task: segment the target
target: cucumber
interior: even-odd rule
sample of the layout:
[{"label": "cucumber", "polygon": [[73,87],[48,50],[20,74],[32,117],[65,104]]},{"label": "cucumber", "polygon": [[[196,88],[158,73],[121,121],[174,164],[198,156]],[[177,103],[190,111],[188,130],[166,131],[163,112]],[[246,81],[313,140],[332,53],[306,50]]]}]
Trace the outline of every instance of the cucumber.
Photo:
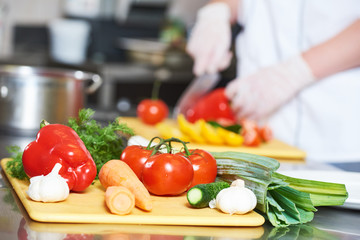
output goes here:
[{"label": "cucumber", "polygon": [[204,208],[209,206],[209,202],[215,198],[216,198],[216,196],[221,190],[225,188],[230,187],[230,184],[226,182],[215,182],[211,183],[205,184],[200,184],[196,185],[190,189],[187,193],[187,199],[190,205],[195,208]]}]

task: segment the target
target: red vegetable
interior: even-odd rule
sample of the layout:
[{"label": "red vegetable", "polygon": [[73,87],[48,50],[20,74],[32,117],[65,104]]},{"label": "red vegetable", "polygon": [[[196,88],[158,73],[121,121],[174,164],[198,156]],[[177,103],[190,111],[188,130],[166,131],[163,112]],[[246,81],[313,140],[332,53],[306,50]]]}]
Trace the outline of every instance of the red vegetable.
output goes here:
[{"label": "red vegetable", "polygon": [[146,99],[141,101],[137,107],[137,116],[145,123],[151,125],[153,125],[162,121],[167,117],[169,112],[168,107],[162,100],[158,99]]},{"label": "red vegetable", "polygon": [[[217,164],[215,159],[210,153],[206,151],[201,149],[197,149],[193,150],[189,149],[190,155],[186,157],[188,157],[192,164],[194,172],[194,174],[192,182],[189,188],[190,188],[198,184],[203,184],[210,183],[214,182],[217,175]],[[185,155],[185,152],[180,153]]]},{"label": "red vegetable", "polygon": [[236,119],[234,114],[230,106],[229,101],[226,96],[224,88],[217,88],[203,97],[191,108],[185,113],[185,117],[186,117],[188,121],[192,122],[192,123],[200,119],[204,119],[206,121],[215,121],[223,125],[230,125],[236,123]]},{"label": "red vegetable", "polygon": [[29,177],[32,177],[40,175],[47,175],[52,169],[56,163],[60,163],[62,166],[59,173],[67,182],[70,190],[75,191],[83,191],[92,183],[96,176],[97,172],[96,166],[89,152],[82,141],[73,129],[67,126],[59,124],[50,124],[41,128],[37,135],[36,140],[27,145],[23,153],[22,161],[25,172]]},{"label": "red vegetable", "polygon": [[142,171],[145,163],[148,159],[150,156],[152,152],[152,150],[146,148],[138,145],[133,145],[131,146],[127,146],[123,151],[121,155],[120,160],[121,160],[128,164],[131,169],[132,169],[139,179],[141,179]]},{"label": "red vegetable", "polygon": [[142,180],[145,186],[152,194],[159,195],[178,195],[186,191],[189,187],[192,181],[194,173],[192,165],[190,161],[184,156],[178,154],[164,153],[149,157],[144,166],[142,174]]}]

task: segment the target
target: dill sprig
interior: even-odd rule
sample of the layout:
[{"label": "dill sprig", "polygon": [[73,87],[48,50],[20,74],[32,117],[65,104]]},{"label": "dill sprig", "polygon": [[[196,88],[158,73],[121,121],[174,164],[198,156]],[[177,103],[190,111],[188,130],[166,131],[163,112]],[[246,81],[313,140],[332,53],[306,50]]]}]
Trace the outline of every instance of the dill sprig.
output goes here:
[{"label": "dill sprig", "polygon": [[18,179],[23,180],[27,179],[28,177],[25,172],[23,167],[22,160],[22,155],[23,153],[20,147],[18,146],[9,146],[8,145],[7,150],[10,154],[11,160],[6,163],[6,169],[10,174],[13,177]]},{"label": "dill sprig", "polygon": [[126,136],[135,135],[132,129],[128,127],[126,123],[120,123],[119,119],[115,119],[113,122],[109,122],[107,126],[101,126],[101,124],[93,119],[92,117],[95,111],[91,109],[81,109],[78,114],[78,118],[70,118],[68,121],[68,126],[75,130],[81,139],[92,156],[95,163],[97,167],[97,172],[99,172],[102,166],[108,161],[112,159],[119,159],[121,154],[123,150],[126,146]]}]

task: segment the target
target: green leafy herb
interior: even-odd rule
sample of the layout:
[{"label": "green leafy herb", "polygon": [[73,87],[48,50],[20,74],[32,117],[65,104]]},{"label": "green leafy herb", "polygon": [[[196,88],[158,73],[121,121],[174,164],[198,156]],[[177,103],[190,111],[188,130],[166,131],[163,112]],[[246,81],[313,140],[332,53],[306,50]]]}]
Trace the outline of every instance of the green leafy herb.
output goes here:
[{"label": "green leafy herb", "polygon": [[11,155],[12,160],[8,161],[6,164],[6,168],[9,172],[12,177],[23,180],[28,178],[24,170],[22,163],[22,156],[23,152],[22,152],[20,147],[18,146],[10,146],[6,148],[8,149],[7,150]]},{"label": "green leafy herb", "polygon": [[99,122],[95,121],[92,117],[95,111],[91,109],[81,109],[78,114],[78,118],[70,118],[67,125],[74,129],[82,140],[92,156],[95,163],[97,167],[97,172],[99,172],[104,163],[112,159],[119,159],[122,152],[126,145],[125,136],[134,135],[134,131],[124,123],[120,123],[119,119],[117,119],[107,125],[103,127]]}]

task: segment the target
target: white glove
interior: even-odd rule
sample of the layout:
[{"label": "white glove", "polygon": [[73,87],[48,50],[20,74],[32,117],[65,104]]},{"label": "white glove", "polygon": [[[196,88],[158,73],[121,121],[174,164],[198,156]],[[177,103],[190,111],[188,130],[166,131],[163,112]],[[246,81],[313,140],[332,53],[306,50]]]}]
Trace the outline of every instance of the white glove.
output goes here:
[{"label": "white glove", "polygon": [[246,119],[259,120],[268,116],[280,108],[285,103],[295,96],[299,91],[314,82],[315,78],[310,68],[300,55],[282,63],[261,69],[254,74],[244,78],[239,78],[232,81],[227,85],[225,93],[231,102],[231,105],[238,119]]},{"label": "white glove", "polygon": [[211,74],[224,70],[229,66],[233,54],[230,52],[231,38],[230,7],[224,3],[213,3],[205,6],[198,11],[196,23],[193,29],[188,43],[186,49],[190,56],[192,56],[194,60],[194,65],[193,70],[194,74],[198,76],[206,73]]}]

